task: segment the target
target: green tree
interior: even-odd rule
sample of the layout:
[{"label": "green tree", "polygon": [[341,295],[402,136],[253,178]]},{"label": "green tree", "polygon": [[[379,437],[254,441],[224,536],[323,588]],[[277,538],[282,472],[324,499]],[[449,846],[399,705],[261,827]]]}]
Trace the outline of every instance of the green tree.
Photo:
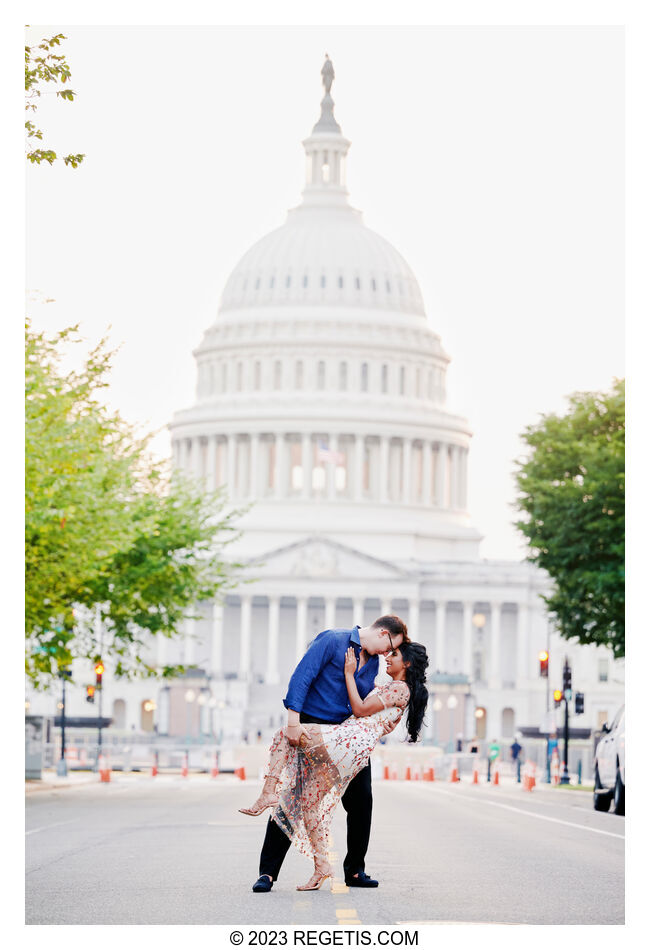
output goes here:
[{"label": "green tree", "polygon": [[586,644],[601,644],[609,646],[617,658],[625,655],[624,618],[625,406],[624,380],[615,380],[612,391],[578,393],[571,395],[567,415],[544,415],[539,423],[527,428],[522,437],[530,451],[526,459],[517,460],[516,480],[518,491],[516,506],[523,515],[516,525],[526,537],[531,552],[529,559],[545,570],[553,581],[553,591],[545,600],[562,636]]},{"label": "green tree", "polygon": [[[51,339],[27,326],[26,343],[26,669],[35,685],[46,685],[50,677],[76,657],[113,657],[119,675],[173,675],[179,668],[155,669],[143,659],[148,638],[157,633],[173,638],[183,618],[192,616],[192,604],[214,597],[234,583],[240,565],[225,560],[225,546],[237,537],[236,521],[239,511],[226,512],[226,500],[221,493],[206,493],[151,461],[147,449],[148,439],[139,439],[119,415],[106,409],[96,396],[105,385],[112,355],[102,341],[88,356],[81,370],[63,375],[60,369],[60,346],[78,341],[76,328],[66,329]],[[98,619],[104,632],[100,643]]]},{"label": "green tree", "polygon": [[[36,99],[43,95],[39,85],[46,84],[55,84],[51,91],[58,97],[69,102],[74,100],[75,94],[71,88],[53,88],[60,85],[65,87],[71,76],[65,55],[52,52],[66,37],[62,34],[57,34],[49,39],[43,39],[37,46],[25,46],[25,110],[34,114],[37,109]],[[26,140],[26,157],[32,163],[39,163],[46,160],[51,166],[57,159],[56,151],[46,148],[33,148],[32,139],[43,140],[43,132],[28,118],[25,122]],[[64,164],[76,168],[84,160],[84,153],[63,155]]]}]

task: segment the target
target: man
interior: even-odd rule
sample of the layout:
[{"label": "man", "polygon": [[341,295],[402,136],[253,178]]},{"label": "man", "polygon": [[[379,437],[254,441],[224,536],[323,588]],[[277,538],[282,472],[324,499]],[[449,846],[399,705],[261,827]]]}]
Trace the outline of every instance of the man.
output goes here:
[{"label": "man", "polygon": [[[343,673],[346,650],[352,645],[358,662],[355,680],[360,696],[363,700],[373,688],[379,667],[378,656],[387,654],[409,639],[406,626],[399,617],[387,615],[379,618],[370,626],[322,631],[310,645],[291,677],[284,703],[287,713],[286,737],[290,745],[298,747],[305,723],[340,724],[352,714]],[[346,885],[354,887],[378,887],[378,882],[365,874],[365,857],[369,843],[372,808],[371,769],[369,762],[349,784],[341,800],[347,814],[347,852],[344,862],[344,874]],[[291,841],[271,817],[268,822],[260,858],[259,877],[252,888],[254,892],[269,892],[278,876]]]}]

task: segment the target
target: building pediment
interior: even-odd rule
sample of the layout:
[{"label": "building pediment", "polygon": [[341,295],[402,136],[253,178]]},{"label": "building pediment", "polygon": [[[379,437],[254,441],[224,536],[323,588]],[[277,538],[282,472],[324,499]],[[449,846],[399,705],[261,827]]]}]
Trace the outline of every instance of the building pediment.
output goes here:
[{"label": "building pediment", "polygon": [[254,569],[257,577],[329,578],[381,580],[391,580],[402,579],[408,576],[400,567],[387,561],[366,554],[346,545],[321,537],[311,537],[274,550],[250,561],[248,565]]}]

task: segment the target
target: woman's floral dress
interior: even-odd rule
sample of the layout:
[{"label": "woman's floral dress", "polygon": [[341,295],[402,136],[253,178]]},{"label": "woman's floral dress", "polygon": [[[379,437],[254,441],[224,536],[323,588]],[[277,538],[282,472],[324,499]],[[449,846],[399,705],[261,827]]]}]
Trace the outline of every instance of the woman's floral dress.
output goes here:
[{"label": "woman's floral dress", "polygon": [[280,800],[271,816],[301,852],[309,856],[324,855],[328,849],[330,824],[334,809],[352,779],[365,765],[379,738],[385,734],[386,727],[400,720],[409,699],[410,690],[404,681],[397,681],[374,688],[369,695],[378,695],[385,708],[369,716],[360,718],[352,716],[340,724],[328,725],[305,724],[312,737],[303,748],[290,746],[281,729],[273,737],[268,774],[279,778],[276,790]]}]

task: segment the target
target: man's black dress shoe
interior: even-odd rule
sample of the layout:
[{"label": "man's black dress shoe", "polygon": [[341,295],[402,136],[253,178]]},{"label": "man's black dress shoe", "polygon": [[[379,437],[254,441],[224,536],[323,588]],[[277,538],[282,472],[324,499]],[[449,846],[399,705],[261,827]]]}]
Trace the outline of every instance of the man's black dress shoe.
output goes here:
[{"label": "man's black dress shoe", "polygon": [[356,887],[373,888],[378,887],[379,882],[371,878],[361,870],[355,878],[355,876],[345,877],[345,882],[348,887]]},{"label": "man's black dress shoe", "polygon": [[252,888],[253,892],[266,892],[270,891],[273,885],[273,882],[268,875],[261,875],[255,883]]}]

